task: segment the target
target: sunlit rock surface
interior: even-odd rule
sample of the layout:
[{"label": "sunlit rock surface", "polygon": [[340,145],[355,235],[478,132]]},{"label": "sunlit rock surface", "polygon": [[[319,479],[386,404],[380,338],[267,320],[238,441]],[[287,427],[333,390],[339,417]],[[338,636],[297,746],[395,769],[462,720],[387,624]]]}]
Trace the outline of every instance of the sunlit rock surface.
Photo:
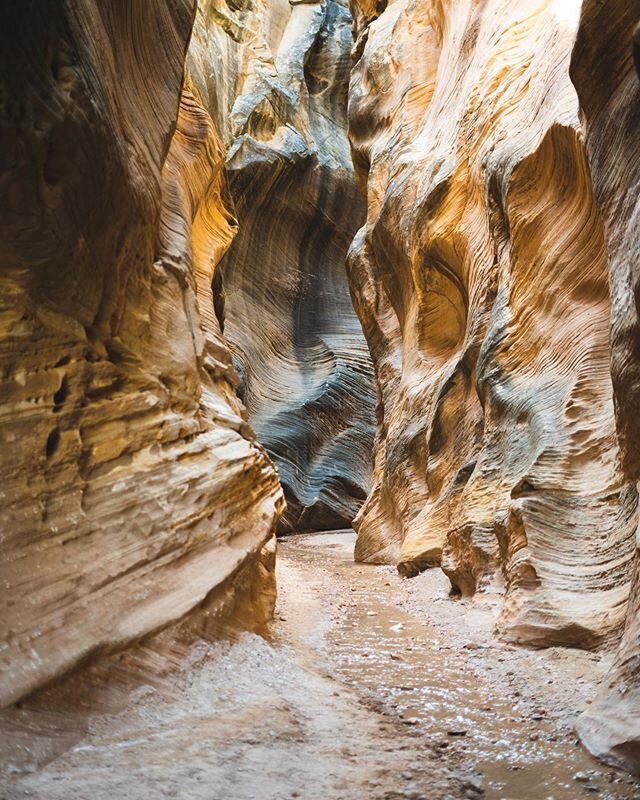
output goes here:
[{"label": "sunlit rock surface", "polygon": [[[640,67],[640,40],[637,27],[640,17],[640,2],[621,0],[605,3],[586,0],[583,6],[579,32],[573,55],[571,75],[578,91],[586,128],[586,143],[596,196],[605,224],[612,296],[611,330],[613,386],[622,465],[627,479],[640,480],[640,324],[638,305],[640,289],[640,208],[638,203],[640,183],[640,84],[637,71]],[[640,560],[636,557],[635,577],[624,636],[609,678],[598,698],[577,724],[583,742],[596,754],[640,773]]]},{"label": "sunlit rock surface", "polygon": [[[367,198],[367,222],[354,239],[349,261],[352,290],[373,356],[380,396],[373,490],[356,521],[359,560],[397,563],[406,574],[439,564],[465,596],[487,586],[505,592],[498,632],[511,640],[536,646],[552,644],[591,646],[618,637],[624,624],[635,546],[637,491],[619,468],[610,372],[608,271],[603,223],[595,202],[582,136],[577,93],[569,77],[570,55],[579,20],[579,2],[505,0],[398,0],[384,10],[359,3],[349,106],[350,133],[359,180]],[[597,90],[608,97],[608,84],[603,80]]]},{"label": "sunlit rock surface", "polygon": [[364,203],[355,183],[347,136],[346,106],[352,39],[348,8],[338,1],[301,3],[285,0],[238,6],[215,0],[200,4],[188,65],[228,149],[227,173],[239,231],[220,269],[226,305],[218,309],[226,338],[231,342],[242,381],[239,391],[257,436],[276,462],[288,503],[282,530],[327,529],[349,526],[370,488],[374,426],[374,384],[369,352],[350,299],[345,267],[347,249],[364,216]]},{"label": "sunlit rock surface", "polygon": [[[233,236],[232,220],[221,198],[224,153],[209,115],[187,87],[180,103],[185,55],[195,11],[192,0],[120,3],[79,0],[73,3],[14,3],[0,11],[0,94],[3,104],[0,133],[0,560],[0,701],[8,704],[101,650],[114,649],[177,621],[197,607],[203,626],[215,626],[217,615],[230,613],[241,590],[247,618],[265,619],[274,600],[272,538],[281,494],[274,469],[248,428],[234,390],[237,380],[214,313],[211,285],[215,266]],[[257,580],[261,595],[250,589]]]}]

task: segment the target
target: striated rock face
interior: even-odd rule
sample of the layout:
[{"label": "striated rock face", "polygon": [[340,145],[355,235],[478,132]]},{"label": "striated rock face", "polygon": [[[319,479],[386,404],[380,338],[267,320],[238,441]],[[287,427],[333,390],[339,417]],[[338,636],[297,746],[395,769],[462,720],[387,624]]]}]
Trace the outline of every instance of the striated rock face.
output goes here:
[{"label": "striated rock face", "polygon": [[[234,390],[237,379],[215,315],[211,285],[216,264],[234,234],[232,220],[222,199],[223,151],[211,119],[192,91],[182,92],[184,61],[195,9],[193,0],[119,3],[81,0],[74,2],[14,4],[2,11],[0,173],[0,542],[2,703],[13,701],[64,672],[98,650],[113,649],[177,621],[196,607],[208,626],[234,606],[238,587],[254,620],[266,617],[273,602],[272,538],[281,497],[276,473],[246,424]],[[250,588],[257,580],[264,591],[258,596]]]},{"label": "striated rock face", "polygon": [[304,3],[279,0],[270,3],[233,5],[217,0],[203,3],[197,18],[189,60],[190,69],[228,149],[226,168],[239,231],[220,268],[224,296],[224,333],[232,345],[242,380],[240,391],[256,434],[276,462],[287,501],[282,530],[325,529],[349,526],[371,486],[374,407],[373,375],[368,350],[350,299],[345,267],[347,249],[364,216],[364,205],[354,179],[347,136],[346,107],[352,38],[350,13],[338,0]]},{"label": "striated rock face", "polygon": [[[396,562],[406,574],[440,564],[457,590],[468,595],[492,582],[504,586],[505,599],[498,626],[502,635],[520,643],[592,646],[619,636],[624,623],[634,558],[637,499],[635,485],[619,467],[610,372],[608,268],[603,221],[595,200],[581,132],[578,97],[569,75],[571,51],[578,25],[580,2],[486,0],[398,0],[383,11],[358,2],[355,58],[349,102],[350,134],[356,168],[367,198],[367,218],[350,251],[350,279],[356,305],[372,352],[380,398],[373,490],[357,519],[357,558],[372,562]],[[609,96],[604,79],[597,91]]]},{"label": "striated rock face", "polygon": [[[586,142],[597,201],[605,223],[612,300],[611,321],[611,357],[615,407],[622,464],[626,478],[637,482],[640,478],[640,324],[638,304],[640,289],[640,212],[638,204],[640,181],[640,83],[637,71],[640,67],[637,26],[640,19],[640,1],[617,0],[607,3],[586,0],[583,5],[580,27],[572,62],[571,76],[577,88],[586,128]],[[595,754],[640,774],[640,559],[636,557],[635,579],[623,639],[608,681],[597,700],[578,722],[578,730],[584,743]]]}]

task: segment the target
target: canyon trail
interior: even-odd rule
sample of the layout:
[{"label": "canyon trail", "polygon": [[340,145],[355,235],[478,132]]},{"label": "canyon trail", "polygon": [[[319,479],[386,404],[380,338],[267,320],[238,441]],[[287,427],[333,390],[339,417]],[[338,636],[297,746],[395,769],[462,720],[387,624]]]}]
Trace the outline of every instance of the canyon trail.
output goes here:
[{"label": "canyon trail", "polygon": [[[28,797],[44,800],[192,798],[196,800],[376,800],[477,798],[513,800],[565,800],[593,796],[609,800],[640,797],[640,783],[591,759],[577,744],[572,728],[576,715],[585,707],[608,665],[601,655],[563,648],[530,651],[497,642],[491,633],[496,606],[489,591],[481,602],[448,599],[448,585],[442,574],[433,569],[408,582],[391,567],[354,564],[352,532],[288,537],[279,544],[278,570],[279,595],[274,622],[261,635],[241,634],[232,641],[192,646],[176,675],[152,685],[143,681],[128,696],[126,709],[110,708],[104,692],[95,691],[93,710],[82,717],[57,705],[54,717],[27,701],[19,711],[29,749],[46,750],[46,735],[34,737],[35,727],[48,731],[58,753],[48,764],[31,771],[18,734],[14,741],[23,761],[0,794],[7,800]],[[56,727],[64,729],[68,741],[61,743]]]}]

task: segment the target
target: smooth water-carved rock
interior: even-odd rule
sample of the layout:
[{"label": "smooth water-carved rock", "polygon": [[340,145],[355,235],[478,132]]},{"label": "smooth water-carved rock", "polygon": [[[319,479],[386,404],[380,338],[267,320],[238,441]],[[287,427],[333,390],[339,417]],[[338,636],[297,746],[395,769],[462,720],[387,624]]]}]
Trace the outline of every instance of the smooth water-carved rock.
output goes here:
[{"label": "smooth water-carved rock", "polygon": [[[250,617],[265,618],[274,599],[271,545],[281,494],[275,470],[249,430],[234,390],[235,374],[214,313],[211,286],[214,268],[235,231],[221,198],[223,151],[209,115],[191,92],[182,92],[185,54],[195,11],[193,0],[117,3],[83,0],[74,3],[16,4],[2,11],[0,185],[3,201],[0,217],[0,543],[2,704],[15,700],[101,650],[112,650],[183,618],[196,607],[206,627],[233,607],[239,586]],[[267,590],[259,597],[250,590],[254,580]]]},{"label": "smooth water-carved rock", "polygon": [[580,3],[474,2],[398,0],[381,13],[365,3],[360,8],[349,109],[354,162],[367,193],[368,219],[353,241],[349,280],[372,353],[380,396],[373,490],[357,519],[357,557],[365,561],[396,562],[406,574],[440,564],[460,593],[471,594],[491,580],[505,582],[505,599],[498,630],[520,643],[592,646],[618,636],[624,623],[631,576],[637,509],[636,490],[619,469],[608,346],[610,304],[603,223],[595,202],[581,134],[577,94],[568,74]]},{"label": "smooth water-carved rock", "polygon": [[281,529],[325,529],[349,526],[370,487],[374,410],[373,375],[367,346],[351,303],[345,268],[347,248],[364,216],[364,205],[355,183],[346,130],[346,99],[350,65],[351,17],[341,1],[290,3],[285,0],[235,7],[215,0],[203,4],[196,23],[189,61],[191,73],[228,146],[227,173],[238,222],[238,233],[220,268],[225,297],[224,334],[231,342],[242,379],[240,391],[256,434],[278,466],[288,506]]},{"label": "smooth water-carved rock", "polygon": [[[573,54],[571,75],[577,89],[586,126],[586,142],[597,201],[605,223],[612,300],[611,319],[611,358],[615,405],[622,466],[626,477],[634,482],[640,479],[640,324],[638,305],[640,286],[640,208],[637,201],[640,182],[640,66],[637,26],[640,21],[640,2],[621,0],[605,3],[586,0],[583,5],[580,27]],[[584,743],[595,754],[640,774],[640,558],[636,557],[636,571],[623,639],[608,680],[596,701],[578,722],[578,730]]]}]

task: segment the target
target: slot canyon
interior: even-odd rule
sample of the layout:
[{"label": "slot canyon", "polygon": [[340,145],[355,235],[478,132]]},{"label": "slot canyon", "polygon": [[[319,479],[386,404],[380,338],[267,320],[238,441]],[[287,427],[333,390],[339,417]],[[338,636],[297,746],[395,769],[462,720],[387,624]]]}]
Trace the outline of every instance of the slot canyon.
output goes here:
[{"label": "slot canyon", "polygon": [[5,0],[0,13],[0,800],[156,800],[459,800],[640,799],[640,95],[640,0]]}]

